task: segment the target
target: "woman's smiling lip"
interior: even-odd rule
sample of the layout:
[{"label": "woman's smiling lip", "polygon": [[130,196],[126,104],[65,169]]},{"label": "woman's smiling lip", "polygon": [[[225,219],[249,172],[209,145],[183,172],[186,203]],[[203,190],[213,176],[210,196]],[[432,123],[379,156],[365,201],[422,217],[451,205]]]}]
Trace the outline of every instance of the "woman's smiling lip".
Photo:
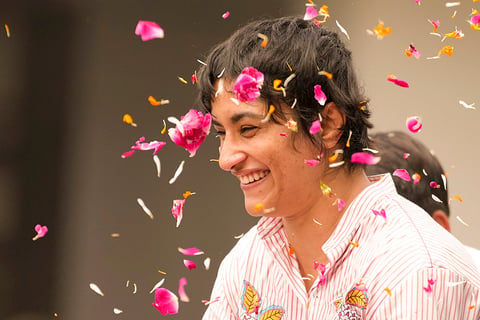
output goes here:
[{"label": "woman's smiling lip", "polygon": [[257,185],[262,182],[263,182],[263,179],[271,172],[268,170],[248,170],[250,171],[241,170],[243,171],[231,172],[239,179],[241,188],[244,190],[249,189]]}]

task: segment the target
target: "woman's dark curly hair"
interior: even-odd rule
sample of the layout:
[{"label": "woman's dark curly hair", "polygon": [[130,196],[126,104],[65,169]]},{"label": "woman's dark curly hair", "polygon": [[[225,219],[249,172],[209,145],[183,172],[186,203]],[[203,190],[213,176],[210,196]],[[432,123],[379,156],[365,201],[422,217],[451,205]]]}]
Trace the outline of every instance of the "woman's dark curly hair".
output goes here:
[{"label": "woman's dark curly hair", "polygon": [[[312,122],[319,119],[319,113],[324,109],[314,97],[314,85],[320,85],[327,98],[326,104],[333,101],[347,118],[343,127],[338,129],[342,131],[339,145],[344,147],[344,161],[348,169],[353,169],[360,164],[350,162],[351,155],[369,147],[370,143],[367,132],[372,125],[369,121],[370,113],[367,107],[367,100],[363,95],[357,81],[351,58],[351,53],[340,40],[338,34],[299,17],[283,17],[272,19],[265,19],[252,22],[237,30],[230,38],[214,47],[206,58],[206,64],[199,70],[198,77],[200,103],[206,110],[211,111],[211,104],[215,97],[216,90],[214,86],[220,76],[225,79],[234,81],[245,67],[253,67],[263,73],[265,80],[261,90],[261,98],[267,102],[266,108],[272,104],[276,107],[271,119],[279,123],[287,119],[282,112],[281,104],[294,105],[293,111],[300,131],[304,132],[321,151],[325,150],[319,135],[310,135],[309,130]],[[273,81],[280,78],[285,92],[274,88]],[[268,40],[265,46],[261,45],[266,35]],[[325,71],[332,75],[330,80]],[[284,85],[287,78],[288,84]]]}]

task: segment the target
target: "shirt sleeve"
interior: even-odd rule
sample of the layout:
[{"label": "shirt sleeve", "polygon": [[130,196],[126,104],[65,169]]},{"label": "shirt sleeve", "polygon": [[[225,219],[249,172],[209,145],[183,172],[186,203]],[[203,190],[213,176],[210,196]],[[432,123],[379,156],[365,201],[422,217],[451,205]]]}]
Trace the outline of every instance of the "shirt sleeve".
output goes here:
[{"label": "shirt sleeve", "polygon": [[231,254],[222,261],[217,275],[210,299],[210,303],[202,319],[203,320],[234,320],[241,319],[237,316],[236,307],[236,293],[234,276],[237,272],[234,264],[229,262],[232,260]]},{"label": "shirt sleeve", "polygon": [[[388,290],[377,294],[384,294],[385,297],[378,307],[370,310],[367,314],[367,318],[376,320],[385,319],[426,319],[430,320],[451,319],[476,320],[480,319],[480,309],[479,288],[471,283],[466,279],[450,270],[439,268],[426,268],[418,271],[401,282],[393,288],[388,288],[387,283],[385,286]],[[387,294],[388,291],[392,295]]]}]

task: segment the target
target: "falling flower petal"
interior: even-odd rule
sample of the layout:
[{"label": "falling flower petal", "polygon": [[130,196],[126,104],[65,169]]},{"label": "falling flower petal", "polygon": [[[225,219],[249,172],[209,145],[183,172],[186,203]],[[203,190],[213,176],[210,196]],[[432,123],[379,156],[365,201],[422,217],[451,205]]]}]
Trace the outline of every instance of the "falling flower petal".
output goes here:
[{"label": "falling flower petal", "polygon": [[336,20],[336,24],[337,26],[344,35],[345,33],[345,37],[346,36],[348,40],[350,40],[350,36],[349,35],[345,28],[341,25],[340,24],[338,21],[339,20]]},{"label": "falling flower petal", "polygon": [[465,226],[468,227],[469,227],[469,223],[468,225],[460,216],[456,216],[456,219]]},{"label": "falling flower petal", "polygon": [[231,12],[227,11],[226,12],[222,14],[222,18],[225,19],[227,19],[229,17],[230,13]]},{"label": "falling flower petal", "polygon": [[183,216],[183,212],[185,204],[186,199],[183,199],[179,200],[173,200],[173,205],[171,210],[173,215],[177,222],[176,223],[176,227],[178,228],[182,220]]},{"label": "falling flower petal", "polygon": [[159,157],[156,155],[154,155],[153,158],[154,163],[156,167],[157,175],[157,177],[160,177],[161,171],[161,165]]},{"label": "falling flower petal", "polygon": [[393,295],[392,294],[391,290],[387,287],[385,288],[384,289],[389,296]]},{"label": "falling flower petal", "polygon": [[433,193],[431,196],[433,200],[439,203],[443,203],[444,202],[435,195]]},{"label": "falling flower petal", "polygon": [[151,304],[163,315],[173,314],[177,314],[179,308],[178,297],[172,292],[165,288],[156,288],[155,291],[155,302]]},{"label": "falling flower petal", "polygon": [[165,281],[165,278],[162,279],[154,285],[150,292],[151,293],[155,291],[155,289],[156,289],[162,286]]},{"label": "falling flower petal", "polygon": [[377,157],[369,153],[361,152],[357,152],[352,154],[351,158],[351,162],[354,163],[358,163],[370,165],[374,165],[378,163],[381,159],[381,157]]},{"label": "falling flower petal", "polygon": [[186,161],[182,160],[177,169],[173,177],[169,180],[169,184],[173,184],[182,172],[183,171],[183,167],[185,162]]},{"label": "falling flower petal", "polygon": [[100,288],[94,283],[90,283],[89,285],[90,289],[94,291],[96,293],[102,296],[104,296],[104,295]]},{"label": "falling flower petal", "polygon": [[318,72],[319,75],[323,75],[327,77],[327,78],[331,80],[333,77],[332,73],[328,72],[324,70]]},{"label": "falling flower petal", "polygon": [[411,178],[407,170],[405,169],[396,169],[393,173],[393,174],[391,175],[396,176],[406,181],[410,181],[411,179]]},{"label": "falling flower petal", "polygon": [[453,198],[454,199],[458,200],[459,202],[463,202],[463,199],[458,195],[454,195]]},{"label": "falling flower petal", "polygon": [[419,59],[421,55],[421,53],[417,50],[416,49],[413,45],[414,44],[410,44],[409,46],[410,47],[405,50],[405,54],[409,57],[413,56],[417,59]]},{"label": "falling flower petal", "polygon": [[40,224],[36,224],[34,228],[34,230],[38,233],[31,239],[34,241],[45,236],[48,231],[48,228],[45,226],[41,226]]},{"label": "falling flower petal", "polygon": [[137,201],[138,203],[146,214],[147,214],[153,221],[154,217],[152,213],[141,198],[137,198]]},{"label": "falling flower petal", "polygon": [[124,312],[122,310],[117,308],[113,308],[114,315],[115,314],[120,314]]},{"label": "falling flower petal", "polygon": [[123,122],[124,122],[135,127],[138,125],[134,123],[133,120],[132,116],[129,114],[124,114],[123,119],[122,118]]},{"label": "falling flower petal", "polygon": [[209,301],[210,300],[202,300],[202,303],[205,303],[203,304],[208,305],[219,301],[222,299],[219,297],[217,297],[213,299]]},{"label": "falling flower petal", "polygon": [[338,198],[337,201],[337,208],[339,212],[343,209],[346,204],[346,202],[342,199]]},{"label": "falling flower petal", "polygon": [[384,27],[384,22],[382,21],[380,21],[378,25],[373,29],[373,34],[376,35],[377,39],[380,40],[384,38],[387,35],[391,34],[392,30],[391,27]]},{"label": "falling flower petal", "polygon": [[158,100],[153,97],[154,96],[149,96],[148,99],[149,103],[153,106],[155,106],[164,105],[170,103],[170,100],[164,99]]},{"label": "falling flower petal", "polygon": [[317,17],[319,13],[318,12],[313,6],[308,6],[307,5],[306,10],[304,17],[304,20],[311,20],[316,17]]},{"label": "falling flower petal", "polygon": [[440,25],[440,21],[438,20],[434,21],[428,20],[433,26],[433,33],[436,33],[439,26]]},{"label": "falling flower petal", "polygon": [[417,132],[421,131],[423,124],[422,126],[421,118],[417,116],[413,116],[406,119],[406,125],[408,130],[413,133],[417,133]]},{"label": "falling flower petal", "polygon": [[406,81],[397,79],[396,76],[392,75],[388,75],[387,80],[392,82],[397,85],[401,87],[409,88],[409,84]]},{"label": "falling flower petal", "polygon": [[183,193],[184,200],[185,199],[186,199],[192,195],[196,194],[195,192],[187,191]]},{"label": "falling flower petal", "polygon": [[166,143],[162,141],[158,141],[144,142],[145,141],[145,137],[140,137],[136,142],[134,146],[131,146],[131,150],[122,154],[122,158],[125,158],[131,156],[134,152],[138,150],[141,151],[154,150],[153,154],[155,155],[157,153],[161,150]]},{"label": "falling flower petal", "polygon": [[157,38],[164,38],[164,31],[157,23],[150,21],[144,21],[140,20],[137,24],[135,31],[135,34],[141,36],[142,41],[146,41],[151,40]]},{"label": "falling flower petal", "polygon": [[310,134],[314,135],[315,134],[319,132],[320,132],[321,127],[321,123],[320,120],[315,120],[312,124],[309,130]]},{"label": "falling flower petal", "polygon": [[446,4],[445,2],[445,7],[449,8],[452,7],[458,6],[462,3],[458,2],[447,2]]},{"label": "falling flower petal", "polygon": [[477,15],[472,16],[469,21],[468,21],[470,25],[473,30],[480,30],[480,15],[477,14]]},{"label": "falling flower petal", "polygon": [[322,85],[315,85],[314,88],[314,98],[318,101],[320,105],[324,106],[327,100],[327,98],[324,92],[322,91],[321,86]]},{"label": "falling flower petal", "polygon": [[410,155],[409,153],[404,153],[403,155],[403,159],[407,159]]},{"label": "falling flower petal", "polygon": [[320,182],[320,188],[322,192],[322,194],[329,197],[333,197],[334,195],[332,191],[331,187],[322,182]]},{"label": "falling flower petal", "polygon": [[464,108],[469,109],[475,109],[473,110],[477,109],[474,107],[475,103],[473,103],[469,104],[462,100],[459,100],[459,104],[463,106]]},{"label": "falling flower petal", "polygon": [[446,38],[461,39],[464,37],[464,33],[460,30],[457,30],[456,28],[456,30],[449,33],[444,34],[444,36],[442,40],[443,42]]},{"label": "falling flower petal", "polygon": [[186,267],[190,270],[195,269],[197,267],[196,263],[190,260],[183,259],[185,260],[183,260],[185,267]]},{"label": "falling flower petal", "polygon": [[205,259],[203,263],[204,264],[205,270],[209,270],[211,261],[211,259],[212,258],[209,257],[205,258]]},{"label": "falling flower petal", "polygon": [[185,277],[183,277],[179,279],[179,287],[178,291],[180,299],[180,301],[184,302],[188,302],[190,301],[189,298],[186,293],[184,288],[187,283],[187,281]]},{"label": "falling flower petal", "polygon": [[196,256],[197,255],[201,255],[205,253],[197,248],[193,247],[184,249],[179,247],[178,250],[181,253],[185,255],[192,255]]},{"label": "falling flower petal", "polygon": [[173,117],[169,117],[168,120],[175,123],[177,127],[168,129],[168,133],[172,141],[177,145],[186,149],[190,153],[190,157],[193,157],[198,149],[201,145],[210,131],[211,123],[211,114],[207,112],[204,116],[201,112],[191,109],[179,120]]},{"label": "falling flower petal", "polygon": [[381,209],[380,211],[374,210],[372,208],[372,211],[375,216],[379,216],[384,218],[385,220],[386,218],[386,214],[385,209]]},{"label": "falling flower petal", "polygon": [[10,38],[11,35],[9,26],[6,24],[4,25],[7,37],[8,38]]},{"label": "falling flower petal", "polygon": [[178,80],[184,84],[188,84],[188,81],[186,80],[182,77],[178,76],[178,78],[177,76]]},{"label": "falling flower petal", "polygon": [[236,96],[237,99],[241,102],[251,102],[256,100],[260,95],[260,90],[262,86],[264,81],[264,77],[263,73],[252,67],[247,67],[242,70],[241,74],[237,77],[233,88],[233,92]]}]

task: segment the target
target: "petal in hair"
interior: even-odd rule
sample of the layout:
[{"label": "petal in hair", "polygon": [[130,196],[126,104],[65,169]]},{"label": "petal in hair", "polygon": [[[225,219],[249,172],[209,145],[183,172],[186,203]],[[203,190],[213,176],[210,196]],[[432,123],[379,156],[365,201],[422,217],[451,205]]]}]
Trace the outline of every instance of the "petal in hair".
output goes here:
[{"label": "petal in hair", "polygon": [[354,163],[358,163],[370,165],[374,165],[378,163],[381,159],[381,157],[377,157],[369,153],[363,152],[357,152],[352,154],[351,158],[351,162]]},{"label": "petal in hair", "polygon": [[396,169],[393,173],[392,175],[400,178],[406,181],[410,181],[411,179],[411,178],[407,170],[405,169]]},{"label": "petal in hair", "polygon": [[237,78],[234,84],[233,88],[233,92],[236,96],[237,100],[241,102],[251,102],[256,100],[261,95],[260,90],[262,86],[264,81],[264,77],[263,73],[252,67],[248,67],[243,69],[241,73]]},{"label": "petal in hair", "polygon": [[314,88],[314,95],[315,99],[319,102],[320,105],[324,106],[327,100],[327,98],[324,92],[322,91],[321,86],[322,85],[315,85]]}]

